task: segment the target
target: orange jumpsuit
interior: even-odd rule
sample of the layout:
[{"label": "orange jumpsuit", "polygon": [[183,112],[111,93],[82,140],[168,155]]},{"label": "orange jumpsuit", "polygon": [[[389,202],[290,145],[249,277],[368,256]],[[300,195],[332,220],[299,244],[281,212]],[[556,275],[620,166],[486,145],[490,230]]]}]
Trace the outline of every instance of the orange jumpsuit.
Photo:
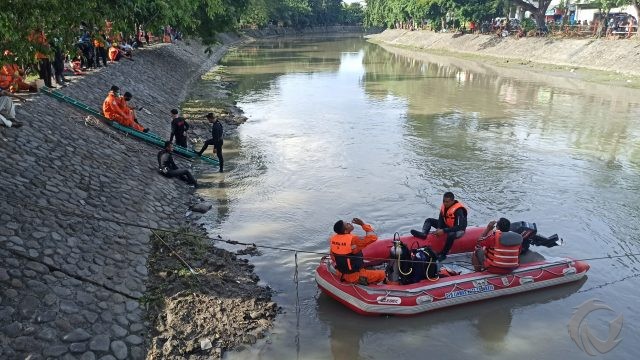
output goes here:
[{"label": "orange jumpsuit", "polygon": [[29,90],[32,87],[27,83],[25,82],[20,74],[19,68],[17,64],[4,64],[0,70],[0,88],[9,90],[9,91],[13,92]]},{"label": "orange jumpsuit", "polygon": [[113,46],[111,46],[108,51],[108,56],[111,62],[116,61],[118,60],[118,57],[119,49]]},{"label": "orange jumpsuit", "polygon": [[111,120],[115,121],[120,124],[124,126],[132,128],[138,131],[143,131],[144,129],[142,126],[134,122],[133,115],[127,107],[123,98],[117,97],[115,95],[111,90],[103,103],[103,112],[104,116]]},{"label": "orange jumpsuit", "polygon": [[[343,274],[336,270],[343,281],[350,283],[358,283],[361,276],[362,277],[366,278],[369,284],[375,284],[381,282],[385,279],[385,270],[368,270],[363,267],[357,272],[353,273]],[[374,242],[378,239],[377,235],[373,233],[373,229],[369,224],[365,224],[361,227],[367,234],[363,237],[355,235],[351,235],[351,243],[352,253],[356,254],[362,251],[365,247]]]}]

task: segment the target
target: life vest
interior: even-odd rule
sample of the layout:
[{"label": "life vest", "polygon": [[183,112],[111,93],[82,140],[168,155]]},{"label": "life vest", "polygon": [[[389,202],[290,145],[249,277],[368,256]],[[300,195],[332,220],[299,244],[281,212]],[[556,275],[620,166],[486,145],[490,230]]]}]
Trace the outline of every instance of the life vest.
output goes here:
[{"label": "life vest", "polygon": [[119,51],[120,50],[113,46],[109,48],[108,55],[110,60],[112,61],[116,61],[117,56]]},{"label": "life vest", "polygon": [[349,234],[336,234],[330,239],[331,247],[331,254],[333,255],[336,265],[337,270],[344,274],[348,274],[358,272],[363,266],[363,255],[361,251],[355,254],[352,253],[352,239],[353,235]]},{"label": "life vest", "polygon": [[5,89],[9,89],[11,85],[13,85],[15,81],[14,74],[18,73],[18,66],[15,64],[6,64],[1,67],[0,73],[0,88]]},{"label": "life vest", "polygon": [[522,235],[512,232],[503,233],[497,229],[495,233],[495,238],[493,246],[487,246],[485,254],[486,256],[485,267],[493,266],[494,267],[509,269],[517,268],[519,265],[519,256],[522,243]]},{"label": "life vest", "polygon": [[457,201],[447,209],[445,210],[444,204],[441,205],[440,214],[443,215],[444,221],[446,226],[449,228],[453,227],[455,224],[455,213],[458,209],[462,208],[464,211],[466,215],[467,213],[467,209],[461,202]]}]

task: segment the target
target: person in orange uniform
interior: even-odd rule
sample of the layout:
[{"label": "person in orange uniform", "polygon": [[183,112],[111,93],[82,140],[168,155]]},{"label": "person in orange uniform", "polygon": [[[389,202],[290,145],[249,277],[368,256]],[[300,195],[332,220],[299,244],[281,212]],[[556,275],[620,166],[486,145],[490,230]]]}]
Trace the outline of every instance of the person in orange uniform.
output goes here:
[{"label": "person in orange uniform", "polygon": [[119,61],[121,57],[120,51],[118,47],[116,42],[112,43],[110,49],[109,47],[108,56],[110,61],[112,62]]},{"label": "person in orange uniform", "polygon": [[38,62],[40,79],[43,79],[46,86],[52,89],[52,85],[51,78],[52,78],[51,65],[48,55],[40,51],[49,51],[50,47],[47,41],[46,37],[44,33],[41,29],[37,29],[37,30],[31,33],[29,37],[30,42],[35,45],[36,49],[35,58]]},{"label": "person in orange uniform", "polygon": [[93,42],[97,57],[96,60],[96,66],[100,68],[100,58],[101,60],[102,58],[103,66],[107,67],[107,50],[105,47],[105,39],[103,34],[99,33],[94,37]]},{"label": "person in orange uniform", "polygon": [[[23,73],[20,69],[18,65],[14,63],[5,63],[0,69],[0,88],[8,90],[13,93],[20,91],[30,91],[35,92],[36,90],[35,85],[30,84],[25,82],[22,77]],[[4,57],[3,61],[4,60],[9,60],[9,56],[13,54],[8,50],[3,53]]]},{"label": "person in orange uniform", "polygon": [[446,243],[438,256],[438,261],[443,261],[451,248],[455,239],[459,238],[464,235],[467,225],[467,209],[462,203],[456,200],[453,192],[446,192],[443,196],[443,202],[440,209],[439,219],[427,218],[424,223],[421,231],[411,230],[411,234],[417,238],[426,239],[432,226],[436,228],[434,234],[438,236],[443,234],[447,235]]},{"label": "person in orange uniform", "polygon": [[35,92],[36,90],[35,86],[29,84],[24,81],[20,73],[21,72],[17,64],[4,64],[0,70],[0,88],[9,90],[13,93],[20,91],[30,91]]},{"label": "person in orange uniform", "polygon": [[384,281],[385,277],[385,270],[369,270],[364,268],[364,263],[362,251],[365,247],[379,239],[371,226],[358,218],[355,218],[351,221],[355,224],[360,225],[365,232],[365,237],[350,234],[354,228],[353,224],[342,220],[337,221],[334,225],[334,234],[330,240],[331,252],[332,257],[341,280],[348,283],[359,283],[365,285],[378,283]]},{"label": "person in orange uniform", "polygon": [[[121,96],[121,108],[123,108],[125,113],[130,113],[133,118],[133,120],[136,124],[140,124],[137,119],[135,110],[136,106],[131,103],[132,98],[132,94],[129,92],[125,92],[123,96],[122,98]],[[142,107],[138,108],[142,110]]]},{"label": "person in orange uniform", "polygon": [[132,128],[138,131],[147,132],[148,130],[135,122],[133,115],[129,110],[125,103],[125,100],[120,97],[118,87],[114,85],[111,88],[108,95],[103,103],[103,112],[104,116],[111,120],[115,121],[124,126]]},{"label": "person in orange uniform", "polygon": [[478,245],[472,257],[472,263],[476,271],[486,270],[491,273],[498,274],[504,274],[509,273],[516,269],[519,265],[519,256],[523,239],[521,235],[510,231],[510,221],[505,218],[501,218],[497,221],[490,221],[486,228],[478,240]]}]

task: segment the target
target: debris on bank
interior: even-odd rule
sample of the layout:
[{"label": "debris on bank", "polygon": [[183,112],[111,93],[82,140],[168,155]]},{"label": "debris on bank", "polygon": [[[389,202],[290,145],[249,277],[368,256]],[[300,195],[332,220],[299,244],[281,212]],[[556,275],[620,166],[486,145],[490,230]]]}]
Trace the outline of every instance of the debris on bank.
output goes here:
[{"label": "debris on bank", "polygon": [[225,351],[232,350],[247,344],[252,344],[266,336],[278,311],[277,305],[271,301],[271,288],[258,286],[259,277],[253,273],[253,265],[228,251],[214,247],[201,229],[182,228],[174,232],[156,232],[152,234],[152,255],[148,260],[149,276],[146,294],[143,301],[146,306],[150,325],[148,359],[204,359],[221,358]]}]

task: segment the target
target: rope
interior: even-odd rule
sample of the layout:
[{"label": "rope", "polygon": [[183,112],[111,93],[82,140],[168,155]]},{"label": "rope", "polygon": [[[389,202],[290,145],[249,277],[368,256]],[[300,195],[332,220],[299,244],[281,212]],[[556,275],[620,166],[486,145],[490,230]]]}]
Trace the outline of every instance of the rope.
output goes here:
[{"label": "rope", "polygon": [[296,298],[295,304],[296,324],[296,334],[295,339],[297,358],[300,359],[300,315],[301,311],[299,301],[299,296],[298,261],[298,254],[296,251],[294,254],[294,262],[295,266],[293,280],[295,284]]},{"label": "rope", "polygon": [[193,269],[168,243],[153,230],[151,230],[152,234],[158,239],[170,250],[171,254],[176,256],[187,268],[195,277],[195,278],[199,283],[199,280],[197,276],[198,274]]},{"label": "rope", "polygon": [[[22,207],[28,207],[46,210],[59,214],[72,215],[83,219],[110,222],[115,224],[129,226],[158,231],[185,236],[208,239],[215,242],[221,242],[234,245],[250,246],[260,248],[317,255],[322,256],[327,256],[331,253],[268,245],[259,245],[255,243],[250,243],[227,239],[217,238],[210,238],[206,235],[187,232],[181,232],[170,229],[161,228],[105,217],[92,214],[87,214],[61,208],[51,206],[25,202],[24,199],[16,200],[6,197],[0,197],[0,198],[8,203]],[[590,261],[640,256],[640,253],[627,253],[619,255],[608,255],[600,257],[596,257],[576,259],[571,259],[574,261]],[[381,260],[388,261],[387,257],[381,258],[367,257],[368,260]],[[414,260],[399,260],[405,262],[418,262]],[[453,264],[468,263],[463,261],[451,263]],[[464,266],[458,265],[464,268]]]}]

